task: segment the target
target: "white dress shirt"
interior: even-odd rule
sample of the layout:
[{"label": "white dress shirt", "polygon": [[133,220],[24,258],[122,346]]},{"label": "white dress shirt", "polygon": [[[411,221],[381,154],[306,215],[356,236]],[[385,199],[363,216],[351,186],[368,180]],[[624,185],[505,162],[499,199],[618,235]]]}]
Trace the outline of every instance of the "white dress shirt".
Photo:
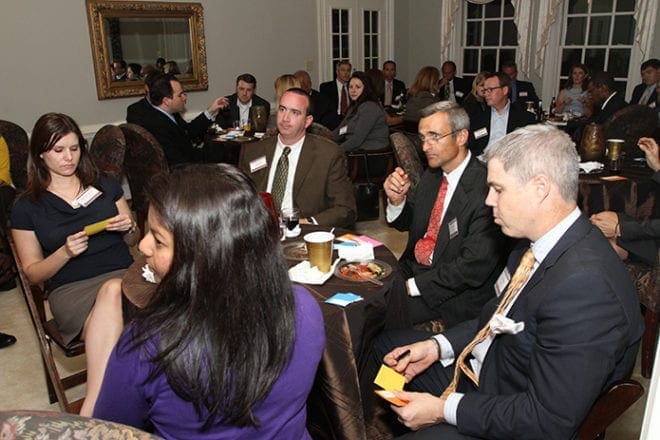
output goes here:
[{"label": "white dress shirt", "polygon": [[507,103],[503,110],[502,114],[498,113],[494,106],[491,109],[490,128],[490,132],[489,141],[487,145],[488,146],[499,139],[503,137],[507,134],[507,129],[509,113],[511,102],[507,100]]},{"label": "white dress shirt", "polygon": [[252,105],[252,99],[247,103],[243,104],[240,100],[237,99],[237,106],[239,110],[239,116],[241,128],[247,122],[249,121],[249,115],[250,109]]},{"label": "white dress shirt", "polygon": [[291,148],[288,158],[289,165],[288,168],[288,174],[284,194],[281,203],[281,209],[293,208],[293,187],[297,165],[305,138],[304,136],[297,142],[292,145],[287,145],[283,144],[279,135],[278,138],[275,151],[269,171],[267,187],[267,192],[272,192],[272,186],[278,162],[286,145]]}]

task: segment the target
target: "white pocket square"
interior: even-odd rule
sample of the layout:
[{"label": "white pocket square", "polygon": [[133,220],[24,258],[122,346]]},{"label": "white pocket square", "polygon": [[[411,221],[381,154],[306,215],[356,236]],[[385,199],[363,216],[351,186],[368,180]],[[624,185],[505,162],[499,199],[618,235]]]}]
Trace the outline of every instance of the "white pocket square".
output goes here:
[{"label": "white pocket square", "polygon": [[524,322],[516,322],[509,318],[508,318],[501,314],[494,314],[490,321],[490,328],[493,334],[516,334],[524,330]]}]

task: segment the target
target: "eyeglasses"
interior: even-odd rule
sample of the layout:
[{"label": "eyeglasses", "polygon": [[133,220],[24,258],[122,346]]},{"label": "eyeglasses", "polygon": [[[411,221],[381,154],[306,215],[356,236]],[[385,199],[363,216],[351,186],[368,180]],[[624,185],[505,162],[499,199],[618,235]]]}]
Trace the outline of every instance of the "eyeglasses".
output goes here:
[{"label": "eyeglasses", "polygon": [[419,138],[422,143],[427,142],[431,143],[432,144],[436,144],[442,139],[448,136],[455,134],[457,132],[456,130],[449,133],[445,134],[444,135],[436,132],[428,132],[426,136],[421,134],[420,133]]},{"label": "eyeglasses", "polygon": [[487,94],[492,92],[497,89],[500,89],[504,86],[498,86],[496,87],[484,88],[483,91],[483,93]]}]

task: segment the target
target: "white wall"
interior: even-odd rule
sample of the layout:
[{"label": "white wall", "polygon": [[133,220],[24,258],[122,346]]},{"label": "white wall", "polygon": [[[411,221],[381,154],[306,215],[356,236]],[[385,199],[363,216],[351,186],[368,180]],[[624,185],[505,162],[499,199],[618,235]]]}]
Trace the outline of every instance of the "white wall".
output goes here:
[{"label": "white wall", "polygon": [[[15,0],[3,3],[0,18],[0,50],[3,60],[0,70],[0,119],[12,120],[30,132],[35,121],[43,113],[54,111],[70,114],[82,127],[124,121],[126,106],[135,101],[137,97],[105,100],[97,98],[85,4],[83,0]],[[304,60],[312,60],[317,67],[316,1],[310,0],[291,0],[281,1],[259,0],[201,0],[204,10],[209,86],[209,91],[189,93],[188,109],[204,109],[217,95],[233,93],[236,75],[246,72],[254,73],[258,81],[258,94],[268,100],[273,100],[273,81],[278,75],[304,68]]]}]

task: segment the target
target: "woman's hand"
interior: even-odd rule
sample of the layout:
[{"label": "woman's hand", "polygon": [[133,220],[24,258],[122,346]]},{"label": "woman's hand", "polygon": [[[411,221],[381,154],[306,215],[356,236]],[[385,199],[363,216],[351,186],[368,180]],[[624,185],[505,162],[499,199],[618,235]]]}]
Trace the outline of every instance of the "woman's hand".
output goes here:
[{"label": "woman's hand", "polygon": [[88,246],[88,237],[84,230],[77,233],[68,236],[64,245],[64,249],[67,255],[71,258],[73,258],[81,254],[87,250]]},{"label": "woman's hand", "polygon": [[107,231],[111,231],[126,232],[132,229],[134,224],[132,217],[126,214],[119,214],[110,219],[109,223],[106,225],[105,230]]}]

